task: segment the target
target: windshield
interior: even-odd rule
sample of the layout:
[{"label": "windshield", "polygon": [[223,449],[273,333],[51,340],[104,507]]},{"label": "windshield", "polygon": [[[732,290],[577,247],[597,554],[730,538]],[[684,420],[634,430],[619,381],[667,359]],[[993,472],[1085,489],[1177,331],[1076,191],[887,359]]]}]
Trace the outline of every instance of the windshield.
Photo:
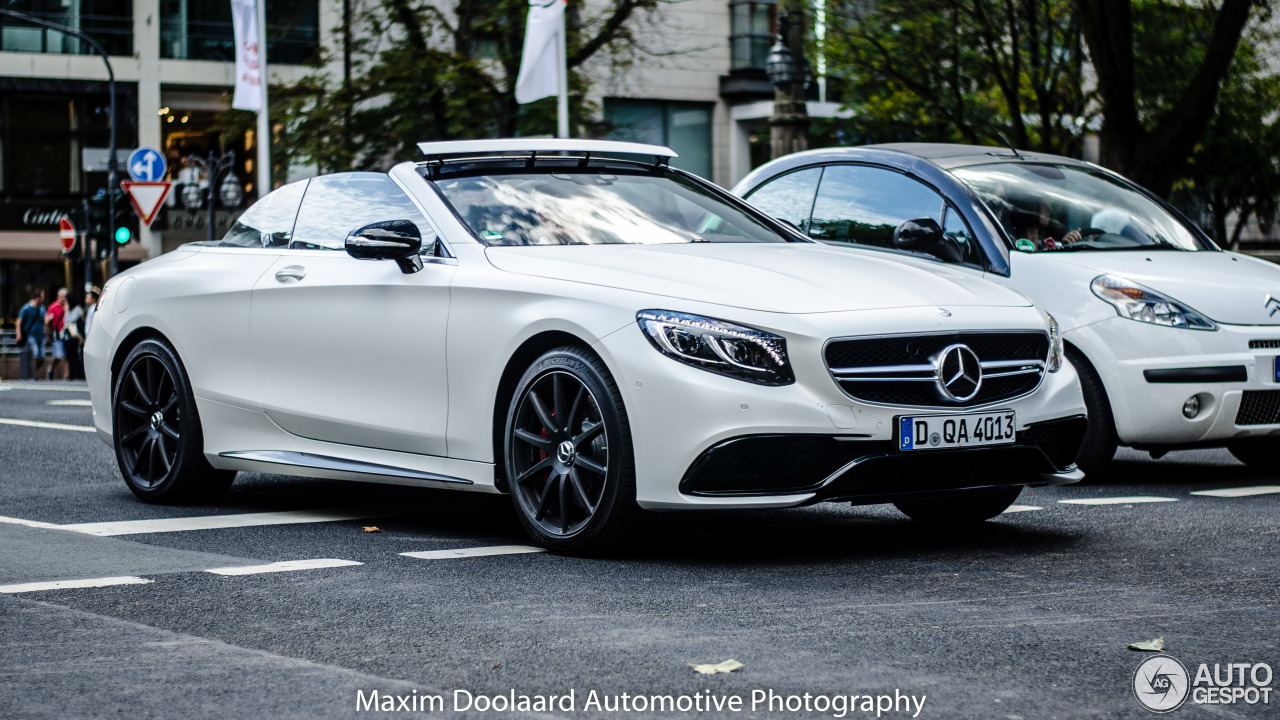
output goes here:
[{"label": "windshield", "polygon": [[437,179],[436,184],[458,215],[486,245],[669,244],[704,242],[787,242],[786,238],[745,211],[716,196],[693,181],[676,173],[592,168],[555,168],[540,172],[529,169]]},{"label": "windshield", "polygon": [[951,171],[981,198],[1015,243],[1015,249],[1027,252],[1094,250],[1160,249],[1190,251],[1209,249],[1190,228],[1146,195],[1102,172],[1071,166],[1022,163],[996,163],[955,169]]}]

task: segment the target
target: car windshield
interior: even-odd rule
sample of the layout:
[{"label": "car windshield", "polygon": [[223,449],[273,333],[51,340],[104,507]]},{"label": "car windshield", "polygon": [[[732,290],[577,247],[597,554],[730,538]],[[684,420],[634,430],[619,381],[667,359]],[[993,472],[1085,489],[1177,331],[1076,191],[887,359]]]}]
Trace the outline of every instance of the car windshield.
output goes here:
[{"label": "car windshield", "polygon": [[787,238],[744,210],[675,172],[663,171],[560,167],[541,171],[526,169],[442,177],[434,182],[464,221],[486,245],[671,244],[706,242],[787,242]]},{"label": "car windshield", "polygon": [[1025,163],[995,163],[954,169],[953,173],[981,198],[1015,243],[1015,249],[1027,252],[1104,251],[1108,250],[1157,249],[1192,251],[1209,249],[1189,227],[1159,204],[1134,188],[1105,173],[1075,166]]}]

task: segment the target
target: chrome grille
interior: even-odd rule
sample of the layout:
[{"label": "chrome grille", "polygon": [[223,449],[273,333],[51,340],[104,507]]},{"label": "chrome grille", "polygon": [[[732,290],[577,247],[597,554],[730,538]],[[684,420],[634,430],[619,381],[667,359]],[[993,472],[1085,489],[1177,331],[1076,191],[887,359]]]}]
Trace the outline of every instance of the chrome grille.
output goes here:
[{"label": "chrome grille", "polygon": [[[1029,393],[1039,385],[1045,371],[1049,345],[1048,334],[1037,332],[967,332],[833,339],[827,344],[824,354],[827,366],[833,378],[848,396],[862,401],[885,404],[930,407],[968,407],[1002,401]],[[966,345],[978,356],[982,370],[982,384],[976,396],[965,402],[956,402],[945,399],[938,389],[934,358],[947,347],[956,344]]]}]

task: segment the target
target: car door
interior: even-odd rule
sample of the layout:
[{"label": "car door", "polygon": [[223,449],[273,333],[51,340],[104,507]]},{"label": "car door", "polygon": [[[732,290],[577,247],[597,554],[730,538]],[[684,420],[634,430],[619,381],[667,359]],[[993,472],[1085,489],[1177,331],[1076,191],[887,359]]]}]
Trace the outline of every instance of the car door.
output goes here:
[{"label": "car door", "polygon": [[[445,341],[449,310],[449,285],[457,265],[452,258],[434,256],[436,233],[413,201],[387,175],[379,173],[344,173],[313,178],[303,198],[290,244],[254,287],[251,329],[262,407],[272,420],[291,434],[328,442],[446,457],[447,391]],[[391,220],[411,220],[421,229],[424,246],[422,271],[405,274],[395,261],[357,260],[343,250],[346,236],[364,225]]]},{"label": "car door", "polygon": [[937,220],[944,230],[963,250],[962,264],[980,271],[985,264],[982,251],[960,213],[930,186],[897,170],[861,164],[832,164],[805,168],[773,178],[751,192],[746,198],[765,212],[793,223],[815,239],[834,244],[849,244],[893,250],[893,231],[906,220],[927,217]]}]

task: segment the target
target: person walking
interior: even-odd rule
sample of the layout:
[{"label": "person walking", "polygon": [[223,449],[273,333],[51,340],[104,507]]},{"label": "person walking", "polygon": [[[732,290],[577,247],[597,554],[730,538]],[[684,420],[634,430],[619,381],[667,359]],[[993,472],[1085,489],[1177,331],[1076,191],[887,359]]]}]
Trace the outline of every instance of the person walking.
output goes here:
[{"label": "person walking", "polygon": [[48,379],[65,379],[66,353],[65,349],[66,329],[67,297],[67,288],[60,288],[57,294],[56,300],[51,304],[45,317],[46,332],[50,346],[51,361],[47,375]]},{"label": "person walking", "polygon": [[65,316],[66,333],[65,348],[68,367],[67,380],[86,380],[84,369],[82,353],[83,341],[85,334],[85,310],[73,297],[68,296],[68,305],[72,306]]},{"label": "person walking", "polygon": [[100,291],[95,285],[86,295],[86,305],[83,337],[87,339],[89,331],[92,325],[100,292]]},{"label": "person walking", "polygon": [[16,340],[21,348],[19,378],[26,380],[34,379],[43,368],[45,355],[45,321],[46,309],[43,304],[44,296],[43,290],[38,290],[33,294],[28,302],[20,311],[17,326]]}]

